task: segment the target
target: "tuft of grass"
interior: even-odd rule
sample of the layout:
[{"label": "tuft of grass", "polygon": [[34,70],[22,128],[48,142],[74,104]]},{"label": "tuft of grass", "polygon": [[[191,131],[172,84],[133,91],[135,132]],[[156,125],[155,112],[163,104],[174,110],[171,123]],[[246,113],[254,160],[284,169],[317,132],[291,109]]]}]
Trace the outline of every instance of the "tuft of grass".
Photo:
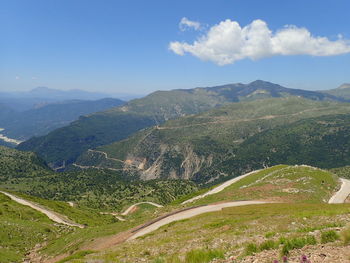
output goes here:
[{"label": "tuft of grass", "polygon": [[349,245],[350,243],[350,227],[346,229],[341,232],[341,238],[345,245]]},{"label": "tuft of grass", "polygon": [[254,243],[248,243],[245,248],[245,255],[252,255],[258,252],[258,246]]},{"label": "tuft of grass", "polygon": [[269,250],[277,248],[279,244],[272,240],[267,240],[265,241],[259,245],[259,250],[261,251],[265,250]]},{"label": "tuft of grass", "polygon": [[214,259],[223,259],[224,257],[224,252],[221,250],[214,250],[198,249],[197,249],[189,251],[186,255],[185,260],[186,263],[205,263],[209,262]]},{"label": "tuft of grass", "polygon": [[58,263],[62,263],[70,261],[70,260],[81,259],[87,255],[90,254],[95,253],[95,251],[89,250],[85,250],[77,252],[72,255],[65,258],[57,262]]},{"label": "tuft of grass", "polygon": [[165,259],[164,257],[158,257],[151,262],[153,263],[180,263],[182,262],[178,257],[177,255],[173,255]]},{"label": "tuft of grass", "polygon": [[274,232],[269,232],[265,234],[265,238],[270,238],[275,236],[276,234],[276,232],[272,231]]},{"label": "tuft of grass", "polygon": [[321,232],[321,243],[323,244],[333,242],[340,239],[339,235],[333,230],[328,230],[330,231]]},{"label": "tuft of grass", "polygon": [[281,254],[284,256],[288,255],[290,251],[290,250],[303,248],[304,246],[309,245],[316,245],[317,243],[317,242],[314,236],[305,236],[307,237],[294,238],[285,240],[284,242],[285,242],[282,248]]}]

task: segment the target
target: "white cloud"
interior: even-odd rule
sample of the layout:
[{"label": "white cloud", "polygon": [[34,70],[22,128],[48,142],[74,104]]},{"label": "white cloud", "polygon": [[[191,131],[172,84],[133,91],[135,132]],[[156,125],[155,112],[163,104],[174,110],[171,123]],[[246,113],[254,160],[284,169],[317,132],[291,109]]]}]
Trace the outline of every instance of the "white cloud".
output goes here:
[{"label": "white cloud", "polygon": [[255,20],[250,24],[242,28],[238,22],[228,19],[210,28],[206,34],[201,36],[191,44],[184,42],[180,42],[176,41],[169,44],[169,49],[175,53],[182,56],[189,53],[205,61],[211,61],[219,65],[233,64],[236,61],[248,58],[254,60],[279,55],[300,55],[323,56],[331,56],[350,53],[350,42],[339,35],[337,40],[332,41],[325,37],[314,36],[305,28],[299,28],[293,25],[289,25],[273,33],[268,27],[267,23],[261,20]]},{"label": "white cloud", "polygon": [[18,80],[21,78],[18,76],[16,76],[15,79]]},{"label": "white cloud", "polygon": [[185,17],[183,17],[180,22],[179,25],[180,30],[183,31],[188,30],[186,29],[192,28],[196,30],[199,30],[201,26],[201,24],[199,22],[193,21],[190,20]]}]

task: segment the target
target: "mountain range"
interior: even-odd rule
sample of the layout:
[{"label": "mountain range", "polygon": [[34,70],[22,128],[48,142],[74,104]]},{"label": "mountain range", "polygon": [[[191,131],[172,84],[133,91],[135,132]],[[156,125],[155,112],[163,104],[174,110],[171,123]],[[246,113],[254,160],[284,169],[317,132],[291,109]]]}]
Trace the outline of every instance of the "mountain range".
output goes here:
[{"label": "mountain range", "polygon": [[131,134],[145,128],[161,124],[168,120],[174,119],[188,115],[197,114],[231,103],[242,101],[253,101],[265,98],[278,98],[295,96],[318,101],[336,101],[345,102],[346,99],[322,92],[286,88],[279,85],[268,82],[258,80],[248,84],[232,84],[212,87],[188,89],[187,90],[157,91],[143,98],[132,100],[122,106],[113,108],[106,111],[97,113],[80,119],[63,128],[56,130],[43,137],[35,137],[19,145],[17,149],[34,151],[47,161],[51,167],[62,167],[63,164],[72,164],[84,151],[127,138]]}]

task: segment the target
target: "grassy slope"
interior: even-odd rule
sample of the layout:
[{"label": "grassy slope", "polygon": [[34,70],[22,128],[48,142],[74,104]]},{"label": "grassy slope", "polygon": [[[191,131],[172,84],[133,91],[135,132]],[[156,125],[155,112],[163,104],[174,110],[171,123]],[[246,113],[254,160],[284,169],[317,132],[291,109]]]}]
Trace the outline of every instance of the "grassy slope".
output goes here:
[{"label": "grassy slope", "polygon": [[18,196],[36,203],[51,210],[66,216],[73,221],[86,225],[87,227],[83,229],[73,227],[59,226],[50,220],[44,215],[28,207],[20,205],[0,193],[0,224],[2,227],[0,229],[0,247],[0,262],[18,262],[28,250],[32,249],[36,244],[46,242],[40,252],[44,257],[50,257],[65,253],[70,254],[90,243],[97,238],[116,234],[124,231],[145,222],[158,215],[158,213],[154,213],[154,206],[143,205],[134,213],[128,216],[126,222],[122,222],[118,220],[113,216],[109,214],[102,215],[99,211],[85,208],[70,207],[66,202],[53,201],[18,193],[13,193]]},{"label": "grassy slope", "polygon": [[[76,263],[91,260],[102,260],[106,262],[136,262],[141,259],[150,262],[186,262],[185,257],[192,251],[198,249],[223,251],[226,257],[241,258],[245,256],[245,248],[249,243],[260,244],[268,240],[278,241],[280,238],[289,239],[296,237],[305,237],[311,235],[316,237],[317,242],[321,242],[318,230],[339,229],[346,225],[348,216],[350,212],[350,205],[306,204],[268,204],[266,205],[255,205],[225,209],[221,212],[209,213],[201,215],[191,219],[175,222],[161,228],[150,234],[131,242],[116,246],[113,250],[87,256],[84,260],[70,261]],[[281,244],[276,250],[276,259],[280,257]],[[174,257],[182,260],[174,261]]]},{"label": "grassy slope", "polygon": [[[304,236],[315,230],[333,228],[346,225],[346,219],[343,215],[350,213],[350,205],[333,206],[324,204],[337,189],[339,185],[336,175],[313,167],[278,165],[253,174],[232,185],[219,193],[202,199],[187,206],[193,206],[218,202],[247,199],[267,199],[282,202],[288,202],[288,204],[274,204],[240,207],[225,209],[221,212],[204,214],[194,218],[172,223],[133,242],[118,246],[112,251],[86,256],[90,258],[109,261],[114,260],[123,260],[127,262],[132,262],[142,259],[150,261],[162,258],[170,259],[176,256],[184,258],[186,254],[192,250],[200,248],[217,249],[235,254],[244,254],[242,250],[248,242],[261,242],[272,237],[276,240],[283,236],[287,238]],[[182,207],[175,204],[173,206],[167,207],[160,211],[170,211]],[[84,260],[77,260],[71,262],[87,262]],[[299,191],[284,191],[286,189]]]},{"label": "grassy slope", "polygon": [[[253,153],[245,154],[243,144],[256,134],[260,134],[264,131],[279,126],[282,134],[284,126],[301,120],[326,115],[350,113],[350,104],[312,101],[299,98],[285,98],[232,104],[201,114],[168,121],[158,129],[152,128],[139,132],[125,140],[98,148],[98,149],[107,153],[109,157],[125,160],[130,158],[137,167],[141,161],[145,163],[143,171],[155,164],[159,167],[156,171],[158,177],[166,177],[174,173],[180,178],[188,174],[194,180],[198,182],[205,182],[209,180],[215,175],[225,174],[231,176],[239,174],[250,169]],[[118,168],[124,167],[120,161],[106,160],[102,154],[91,152],[87,152],[78,159],[79,164]],[[263,166],[264,159],[253,165],[258,168]],[[187,167],[182,164],[185,160],[189,160],[193,163]],[[128,175],[135,175],[135,169],[131,169]],[[288,139],[281,136],[281,145]],[[239,163],[231,164],[231,157],[234,163],[238,157]],[[253,150],[255,145],[251,144],[249,150]],[[241,152],[245,155],[239,160]],[[241,143],[243,151],[239,152]],[[272,164],[283,163],[283,160]],[[264,153],[265,158],[270,153]],[[195,170],[196,165],[200,166]]]},{"label": "grassy slope", "polygon": [[[279,225],[269,229],[262,224],[262,229],[256,231],[255,236],[260,237],[268,232],[277,232],[276,237],[282,234],[294,235],[295,225],[291,225],[292,220],[298,220],[298,227],[306,229],[313,228],[323,228],[329,226],[331,221],[331,215],[338,220],[336,214],[342,214],[350,211],[350,207],[339,207],[335,209],[330,206],[328,212],[323,211],[326,206],[322,205],[293,204],[295,208],[293,214],[283,205],[274,205],[254,206],[243,208],[228,209],[229,213],[212,213],[200,216],[192,220],[187,220],[171,224],[137,241],[136,248],[127,244],[120,246],[116,252],[109,253],[105,256],[97,256],[107,259],[129,258],[131,262],[136,258],[143,258],[152,259],[161,256],[166,257],[172,253],[182,255],[192,249],[200,247],[212,247],[223,234],[225,242],[220,244],[219,249],[237,249],[245,245],[243,244],[228,246],[229,243],[233,244],[232,238],[243,238],[250,231],[241,225],[246,224],[257,225],[256,219],[261,218],[262,222],[272,216],[282,218]],[[66,215],[75,221],[89,226],[84,229],[71,228],[54,239],[50,240],[45,248],[41,250],[42,255],[51,256],[65,253],[72,254],[95,240],[99,243],[98,238],[118,233],[124,231],[169,211],[179,209],[178,205],[169,206],[162,209],[155,209],[147,205],[142,206],[136,213],[129,215],[127,222],[119,222],[110,215],[101,215],[96,211],[83,208],[72,208],[63,202],[51,201],[19,194],[29,200],[34,201],[53,210]],[[315,191],[311,193],[287,193],[292,202],[297,201],[296,197],[308,202],[318,203],[329,197],[330,193],[336,186],[335,178],[330,173],[305,167],[294,167],[278,166],[267,169],[256,175],[252,175],[242,182],[246,185],[253,183],[258,179],[274,171],[273,179],[281,178],[284,187],[291,185],[285,179],[293,179],[293,181],[304,178],[292,187],[309,188]],[[224,190],[222,195],[218,194],[207,199],[203,199],[201,203],[209,203],[223,200],[227,201],[237,199],[247,198],[255,185],[245,188],[246,195],[235,194],[242,184],[239,182]],[[281,192],[263,192],[264,196],[258,193],[255,197],[265,198],[280,197]],[[264,185],[273,184],[277,180],[265,180],[259,185],[263,189]],[[191,242],[191,246],[184,248],[180,239]],[[302,217],[313,218],[310,224],[303,221]],[[169,235],[164,236],[164,231],[168,231]],[[173,246],[174,250],[169,251],[169,246]],[[223,228],[227,229],[229,224],[229,231],[219,229]],[[340,219],[339,226],[344,223]],[[195,237],[193,233],[201,233]],[[122,247],[127,254],[121,252]],[[240,213],[242,217],[236,218]],[[278,228],[284,226],[284,230]],[[316,220],[320,220],[316,225]],[[249,236],[249,240],[254,238]]]},{"label": "grassy slope", "polygon": [[267,200],[279,202],[304,203],[318,203],[327,202],[334,192],[337,190],[339,183],[336,176],[329,172],[317,168],[301,166],[294,166],[280,165],[265,169],[242,179],[216,194],[208,196],[189,205],[198,205],[212,203],[221,201],[244,200]]},{"label": "grassy slope", "polygon": [[20,262],[26,252],[34,248],[35,245],[54,239],[57,236],[67,231],[66,227],[57,227],[44,215],[30,208],[18,204],[2,194],[0,194],[0,252],[0,262],[6,263],[7,262]]}]

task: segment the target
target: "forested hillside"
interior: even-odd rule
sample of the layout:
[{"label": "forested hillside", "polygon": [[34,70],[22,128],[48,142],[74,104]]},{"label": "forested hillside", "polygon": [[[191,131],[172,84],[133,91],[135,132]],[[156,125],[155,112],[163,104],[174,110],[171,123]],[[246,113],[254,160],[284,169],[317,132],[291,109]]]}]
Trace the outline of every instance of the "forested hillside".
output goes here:
[{"label": "forested hillside", "polygon": [[295,89],[289,89],[276,84],[262,81],[255,81],[248,84],[232,84],[213,87],[189,89],[185,90],[159,91],[153,93],[143,98],[130,101],[125,105],[108,111],[97,113],[81,119],[63,128],[53,131],[46,136],[33,138],[19,145],[18,149],[33,151],[37,153],[53,167],[60,167],[74,162],[78,156],[86,150],[127,138],[131,134],[142,129],[163,123],[168,120],[188,115],[197,114],[234,102],[259,100],[265,98],[273,98],[295,96],[303,97],[311,100],[340,101],[346,101],[342,98],[339,98],[325,93]]},{"label": "forested hillside", "polygon": [[[319,155],[313,155],[314,161],[310,160],[299,153],[295,152],[300,158],[292,162],[294,150],[290,149],[290,158],[284,153],[279,152],[272,156],[277,160],[273,160],[269,151],[276,146],[270,147],[270,141],[280,140],[275,144],[285,148],[287,138],[302,136],[301,131],[308,133],[311,139],[315,131],[327,133],[334,129],[328,122],[321,127],[319,122],[313,121],[313,117],[350,113],[350,103],[321,102],[292,97],[281,99],[271,99],[231,104],[202,114],[185,117],[167,122],[162,125],[142,131],[124,140],[92,150],[87,151],[77,160],[77,164],[83,166],[91,166],[115,169],[124,169],[125,176],[138,176],[143,179],[166,178],[176,178],[189,179],[203,183],[208,183],[229,176],[235,176],[255,168],[282,163],[296,164],[300,162],[327,167],[333,162],[322,162]],[[327,148],[326,146],[323,158],[327,158],[338,145],[331,145]],[[335,125],[346,129],[347,122],[343,122],[335,118]],[[303,120],[310,125],[299,130],[296,125],[301,125],[296,121]],[[336,156],[338,164],[346,162],[346,154]],[[303,151],[303,147],[316,147],[314,140],[310,145],[301,143],[299,148]],[[329,140],[337,140],[332,133]],[[269,134],[267,138],[262,142],[264,134]],[[348,115],[341,115],[346,119]]]}]

